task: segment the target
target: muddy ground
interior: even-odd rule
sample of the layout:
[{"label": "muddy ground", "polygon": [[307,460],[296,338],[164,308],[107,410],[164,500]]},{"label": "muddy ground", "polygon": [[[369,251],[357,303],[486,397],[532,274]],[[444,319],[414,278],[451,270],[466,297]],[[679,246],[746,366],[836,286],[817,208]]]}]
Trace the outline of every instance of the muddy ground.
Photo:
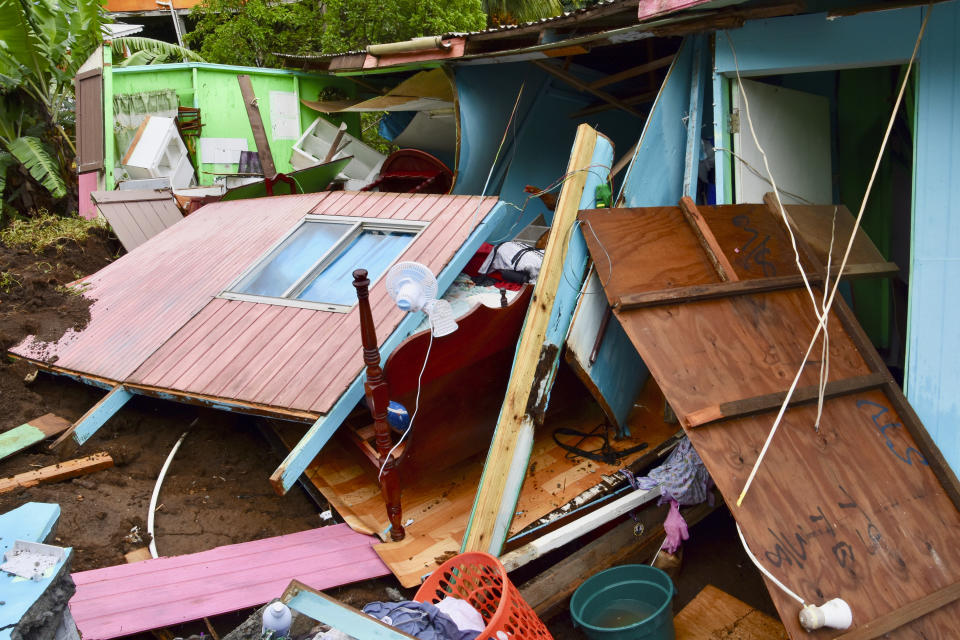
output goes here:
[{"label": "muddy ground", "polygon": [[[30,501],[57,502],[62,510],[55,543],[74,548],[73,572],[124,563],[124,553],[147,544],[146,521],[150,497],[158,475],[172,446],[185,430],[189,431],[169,470],[160,495],[155,527],[159,554],[175,555],[304,530],[325,524],[318,514],[327,507],[296,488],[283,498],[275,494],[267,480],[279,461],[252,418],[137,396],[72,456],[106,451],[114,458],[115,467],[69,481],[36,486],[0,495],[0,514]],[[123,249],[107,231],[97,230],[82,243],[66,241],[37,255],[25,249],[0,245],[0,273],[9,274],[0,287],[0,349],[2,353],[29,335],[52,341],[69,328],[80,329],[88,322],[87,300],[64,290],[62,286],[109,264]],[[759,578],[735,542],[730,516],[723,510],[695,527],[680,584],[677,610],[709,581],[772,614],[772,607]],[[0,433],[50,411],[74,422],[106,392],[65,378],[36,372],[28,363],[0,358]],[[368,601],[391,599],[396,582],[388,577],[328,592],[359,608]],[[0,478],[57,463],[63,454],[50,453],[43,443],[0,462]],[[585,637],[573,628],[568,615],[549,621],[549,627],[557,639]],[[221,635],[243,621],[248,611],[212,620]],[[208,630],[199,624],[172,630],[183,637]]]}]

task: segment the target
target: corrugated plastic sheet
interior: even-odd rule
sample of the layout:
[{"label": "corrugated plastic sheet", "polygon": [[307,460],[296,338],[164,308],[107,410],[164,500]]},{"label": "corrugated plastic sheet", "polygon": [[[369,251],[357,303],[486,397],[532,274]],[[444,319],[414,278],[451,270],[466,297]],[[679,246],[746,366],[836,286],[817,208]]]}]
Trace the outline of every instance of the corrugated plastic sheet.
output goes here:
[{"label": "corrugated plastic sheet", "polygon": [[341,524],[266,539],[220,547],[194,554],[160,558],[71,574],[78,589],[68,604],[84,640],[105,640],[261,605],[281,595],[291,580],[296,579],[316,589],[321,590],[389,574],[389,570],[372,549],[377,538],[353,532],[347,525]]},{"label": "corrugated plastic sheet", "polygon": [[[80,332],[70,331],[57,343],[38,343],[29,338],[11,352],[81,374],[174,391],[318,413],[326,413],[362,368],[358,310],[338,313],[216,298],[234,279],[293,228],[306,213],[428,221],[428,225],[399,259],[421,261],[438,274],[496,202],[495,198],[383,193],[330,192],[319,194],[274,197],[208,205],[89,278],[86,295],[94,299],[89,326]],[[381,281],[371,287],[371,303],[380,341],[386,340],[404,315],[391,302]]]}]

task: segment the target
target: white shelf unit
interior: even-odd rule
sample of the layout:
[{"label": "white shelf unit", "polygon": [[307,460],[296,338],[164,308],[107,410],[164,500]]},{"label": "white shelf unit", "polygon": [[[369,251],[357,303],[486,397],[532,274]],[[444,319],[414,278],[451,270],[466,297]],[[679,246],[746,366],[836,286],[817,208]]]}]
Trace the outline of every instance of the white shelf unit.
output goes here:
[{"label": "white shelf unit", "polygon": [[[347,180],[345,186],[347,190],[358,190],[372,182],[378,177],[380,169],[386,157],[354,136],[344,133],[340,142],[342,151],[334,155],[333,159],[349,156],[354,157],[340,175]],[[322,117],[318,117],[292,147],[291,164],[295,169],[302,169],[320,164],[326,156],[339,129]]]},{"label": "white shelf unit", "polygon": [[176,189],[194,186],[194,173],[187,150],[176,128],[174,119],[160,116],[146,116],[122,161],[122,165],[131,179],[169,178],[171,186]]}]

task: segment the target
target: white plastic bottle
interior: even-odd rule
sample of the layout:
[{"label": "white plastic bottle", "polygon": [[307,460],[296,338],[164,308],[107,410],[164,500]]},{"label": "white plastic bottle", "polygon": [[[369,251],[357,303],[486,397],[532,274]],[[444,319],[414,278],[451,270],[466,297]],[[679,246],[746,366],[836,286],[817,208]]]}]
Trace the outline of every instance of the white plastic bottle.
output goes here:
[{"label": "white plastic bottle", "polygon": [[268,631],[272,631],[272,638],[284,638],[288,636],[291,624],[291,611],[286,605],[279,601],[275,601],[267,606],[263,612],[262,634],[265,635]]}]

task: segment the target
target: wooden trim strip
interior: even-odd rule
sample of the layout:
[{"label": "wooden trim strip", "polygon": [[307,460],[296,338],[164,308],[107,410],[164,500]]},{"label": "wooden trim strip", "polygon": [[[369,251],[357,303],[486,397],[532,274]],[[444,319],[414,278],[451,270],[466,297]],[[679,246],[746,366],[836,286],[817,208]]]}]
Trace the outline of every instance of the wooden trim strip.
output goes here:
[{"label": "wooden trim strip", "polygon": [[266,180],[272,180],[276,177],[277,172],[257,101],[250,77],[246,74],[238,74],[237,78],[260,161],[263,174]]},{"label": "wooden trim strip", "polygon": [[[614,307],[623,311],[661,305],[694,302],[757,293],[784,290],[800,287],[804,284],[801,275],[792,275],[746,280],[741,280],[699,285],[695,285],[622,295]],[[811,279],[811,283],[820,280]]]},{"label": "wooden trim strip", "polygon": [[953,602],[960,599],[960,583],[954,583],[897,609],[887,614],[875,619],[836,638],[835,640],[872,640],[897,629],[921,617]]},{"label": "wooden trim strip", "polygon": [[63,444],[70,436],[78,446],[83,444],[118,411],[129,401],[132,395],[123,385],[117,385],[112,389],[68,429],[62,433],[55,442],[50,445],[49,449],[53,450]]},{"label": "wooden trim strip", "polygon": [[[732,401],[701,409],[680,417],[685,427],[692,428],[703,426],[719,420],[742,417],[776,409],[782,405],[787,392],[778,392],[740,400]],[[826,386],[824,397],[830,398],[877,388],[886,384],[890,378],[882,373],[873,373],[868,375],[829,382]],[[814,384],[796,389],[788,406],[790,407],[817,400],[820,388]]]},{"label": "wooden trim strip", "polygon": [[722,281],[736,282],[740,280],[733,267],[725,255],[720,245],[706,221],[701,214],[690,196],[683,196],[679,202],[680,207],[693,232],[716,271]]}]

